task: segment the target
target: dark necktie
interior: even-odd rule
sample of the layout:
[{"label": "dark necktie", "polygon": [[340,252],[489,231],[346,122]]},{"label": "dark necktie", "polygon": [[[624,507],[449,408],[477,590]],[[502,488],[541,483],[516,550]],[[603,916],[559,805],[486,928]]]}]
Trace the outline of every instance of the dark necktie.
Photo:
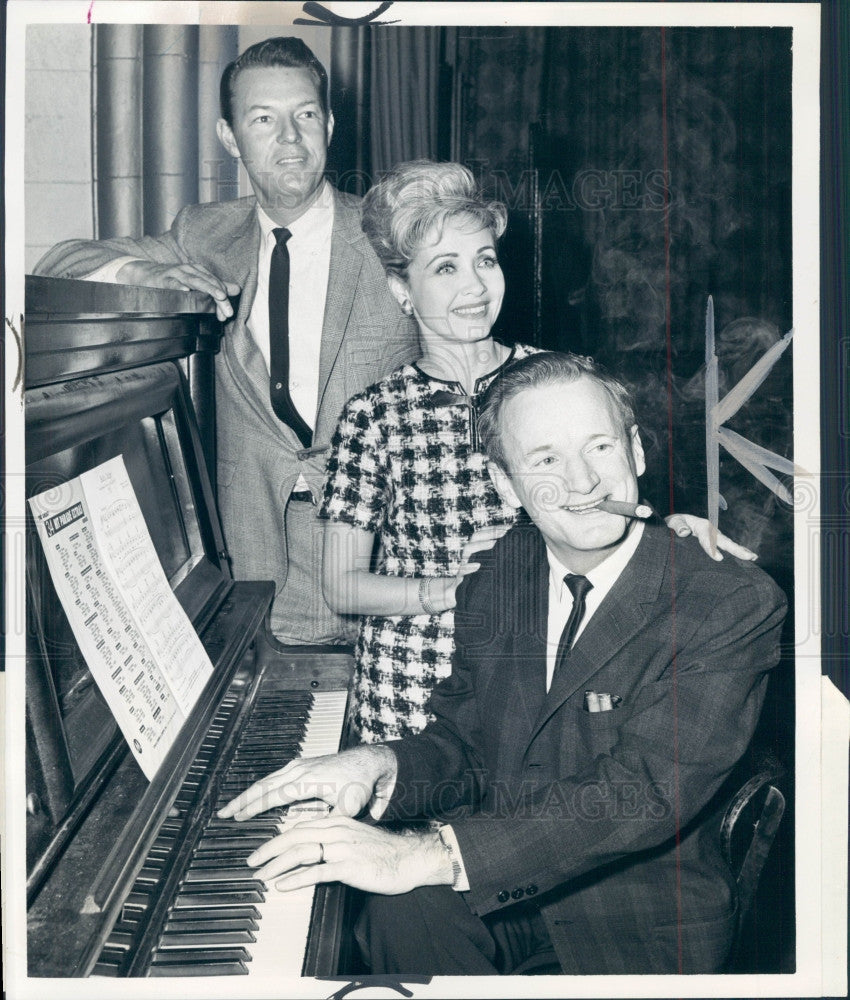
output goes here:
[{"label": "dark necktie", "polygon": [[272,252],[269,275],[270,388],[270,399],[273,410],[280,420],[290,426],[299,438],[304,448],[309,448],[312,443],[312,432],[292,402],[289,390],[289,305],[290,259],[286,243],[292,235],[288,229],[279,228],[272,230],[277,244]]},{"label": "dark necktie", "polygon": [[573,604],[567,621],[560,639],[556,659],[555,669],[556,673],[568,656],[585,611],[585,601],[586,595],[592,588],[592,583],[584,576],[568,573],[564,578],[564,582],[572,594]]}]

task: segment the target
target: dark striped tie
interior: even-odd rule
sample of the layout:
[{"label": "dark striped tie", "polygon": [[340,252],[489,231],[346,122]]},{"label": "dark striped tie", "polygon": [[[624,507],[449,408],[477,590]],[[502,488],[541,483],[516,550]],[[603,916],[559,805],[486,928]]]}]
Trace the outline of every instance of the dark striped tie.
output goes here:
[{"label": "dark striped tie", "polygon": [[556,659],[555,672],[557,672],[568,657],[585,610],[585,601],[586,595],[592,588],[592,583],[584,576],[569,573],[564,576],[564,582],[572,594],[573,602],[571,610],[560,639]]}]

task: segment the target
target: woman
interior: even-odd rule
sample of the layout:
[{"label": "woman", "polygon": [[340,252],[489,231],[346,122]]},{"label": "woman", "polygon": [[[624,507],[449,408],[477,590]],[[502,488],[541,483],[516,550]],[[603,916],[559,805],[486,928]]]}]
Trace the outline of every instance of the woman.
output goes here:
[{"label": "woman", "polygon": [[[493,339],[490,332],[502,304],[505,283],[495,249],[508,221],[504,205],[483,199],[469,170],[458,164],[417,161],[399,165],[369,192],[363,202],[363,228],[386,271],[390,288],[404,313],[417,319],[422,355],[348,402],[332,443],[321,515],[326,518],[323,576],[324,598],[335,611],[363,615],[355,649],[354,728],[362,742],[388,741],[423,729],[429,718],[425,705],[435,684],[450,673],[456,588],[464,576],[478,568],[469,558],[491,544],[512,525],[516,513],[499,499],[489,480],[484,457],[476,448],[475,402],[508,364],[538,350],[522,343],[509,347]],[[676,530],[683,535],[703,520],[679,517]]]}]

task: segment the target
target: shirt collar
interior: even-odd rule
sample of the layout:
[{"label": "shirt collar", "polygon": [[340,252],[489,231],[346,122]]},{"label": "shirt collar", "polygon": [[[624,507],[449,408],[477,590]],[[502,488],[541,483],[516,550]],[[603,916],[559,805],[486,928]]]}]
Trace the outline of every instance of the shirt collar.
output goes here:
[{"label": "shirt collar", "polygon": [[[306,212],[287,227],[292,235],[292,238],[305,247],[319,246],[330,237],[334,218],[334,200],[332,190],[327,180],[323,180],[322,187],[316,199]],[[272,235],[274,229],[281,227],[273,220],[257,202],[257,214],[263,240],[274,239]]]},{"label": "shirt collar", "polygon": [[[597,592],[607,592],[614,584],[636,551],[644,530],[644,522],[638,521],[621,544],[602,562],[593,569],[584,574]],[[559,591],[564,586],[563,579],[566,574],[572,572],[569,567],[564,566],[547,545],[547,554],[550,570],[550,581]]]}]

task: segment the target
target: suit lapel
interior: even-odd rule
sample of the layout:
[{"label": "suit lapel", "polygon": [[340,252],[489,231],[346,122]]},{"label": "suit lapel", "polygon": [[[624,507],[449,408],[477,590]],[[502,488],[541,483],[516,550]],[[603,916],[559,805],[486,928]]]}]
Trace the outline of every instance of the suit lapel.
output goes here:
[{"label": "suit lapel", "polygon": [[353,244],[364,238],[360,229],[358,212],[347,205],[334,193],[335,201],[327,295],[323,325],[319,372],[318,417],[333,367],[337,359],[353,304],[363,260],[360,252]]},{"label": "suit lapel", "polygon": [[[510,732],[512,746],[530,734],[545,695],[546,643],[546,610],[548,591],[548,565],[541,536],[534,526],[520,523],[505,538],[506,547],[498,560],[498,590],[482,588],[485,606],[474,610],[481,613],[482,620],[493,622],[495,641],[486,654],[490,664],[491,676],[488,692],[494,711],[509,711],[513,722]],[[483,553],[478,574],[490,573],[489,554]],[[501,637],[498,621],[511,622],[510,631]],[[493,618],[493,600],[499,605]]]},{"label": "suit lapel", "polygon": [[[533,736],[538,732],[555,711],[623,648],[647,620],[645,606],[657,600],[669,557],[669,536],[666,530],[647,525],[637,549],[618,579],[590,620],[574,646],[569,658],[558,671],[535,722]],[[543,603],[544,614],[548,613],[547,603]]]},{"label": "suit lapel", "polygon": [[237,316],[224,342],[232,358],[248,375],[251,383],[257,392],[264,396],[268,391],[268,373],[259,350],[247,327],[256,292],[260,231],[256,212],[252,212],[235,236],[227,254],[230,265],[242,284],[242,289]]},{"label": "suit lapel", "polygon": [[548,590],[549,573],[544,544],[540,532],[535,529],[525,533],[531,551],[518,562],[523,569],[518,581],[516,577],[508,582],[515,591],[514,603],[526,615],[514,637],[513,660],[520,668],[514,671],[514,691],[508,704],[522,707],[526,732],[531,732],[545,697]]}]

